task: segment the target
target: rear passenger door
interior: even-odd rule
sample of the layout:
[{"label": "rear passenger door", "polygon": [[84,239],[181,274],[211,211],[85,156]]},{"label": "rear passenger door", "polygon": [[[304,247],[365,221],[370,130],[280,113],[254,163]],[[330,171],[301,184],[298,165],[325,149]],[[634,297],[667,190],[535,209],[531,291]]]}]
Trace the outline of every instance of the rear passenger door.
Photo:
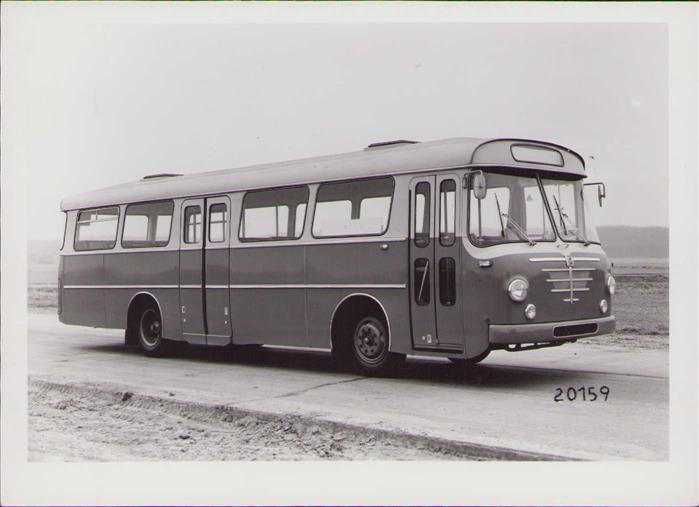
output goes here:
[{"label": "rear passenger door", "polygon": [[204,223],[203,213],[205,206],[205,199],[192,199],[182,202],[180,232],[181,236],[180,249],[179,275],[180,291],[180,313],[183,337],[190,343],[199,344],[206,344],[206,336],[204,306],[203,273],[204,237],[203,239]]},{"label": "rear passenger door", "polygon": [[207,337],[207,345],[225,345],[231,343],[231,325],[229,295],[229,274],[230,210],[230,199],[226,196],[206,198],[206,234],[204,256],[204,266],[205,306]]}]

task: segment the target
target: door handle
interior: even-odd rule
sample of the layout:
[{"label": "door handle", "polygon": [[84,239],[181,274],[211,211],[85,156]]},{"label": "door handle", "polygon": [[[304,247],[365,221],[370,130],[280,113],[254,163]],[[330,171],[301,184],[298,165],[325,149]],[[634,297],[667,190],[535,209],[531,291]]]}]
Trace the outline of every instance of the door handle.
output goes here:
[{"label": "door handle", "polygon": [[380,245],[380,249],[383,251],[387,251],[389,249],[389,245],[386,243],[384,243]]}]

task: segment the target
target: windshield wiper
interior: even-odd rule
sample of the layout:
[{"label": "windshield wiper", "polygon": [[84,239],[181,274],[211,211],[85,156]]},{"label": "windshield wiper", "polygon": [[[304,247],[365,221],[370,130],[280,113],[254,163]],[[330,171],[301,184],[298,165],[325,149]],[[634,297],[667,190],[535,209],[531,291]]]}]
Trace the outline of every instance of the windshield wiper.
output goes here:
[{"label": "windshield wiper", "polygon": [[501,209],[497,193],[494,193],[497,207],[498,215],[501,227],[501,237],[505,238],[505,229],[503,221],[503,214],[501,211]]},{"label": "windshield wiper", "polygon": [[[568,216],[560,205],[554,194],[553,199],[556,205],[556,209],[559,215],[560,224],[563,228],[564,235],[568,235],[570,233],[574,230],[568,230],[566,223],[572,225]],[[575,229],[576,237],[581,237],[585,246],[587,246],[590,244],[583,230],[581,234],[581,230]]]},{"label": "windshield wiper", "polygon": [[564,214],[558,202],[555,195],[552,195],[553,199],[556,205],[556,209],[559,215],[559,220],[562,227],[563,227],[564,233],[567,237],[568,231],[566,225],[564,217],[564,216],[568,217]]},{"label": "windshield wiper", "polygon": [[530,246],[536,245],[536,242],[530,238],[520,225],[515,221],[509,217],[508,213],[502,213],[501,216],[507,218],[508,222],[507,221],[508,226],[512,228],[520,237],[520,238],[524,239],[528,242]]}]

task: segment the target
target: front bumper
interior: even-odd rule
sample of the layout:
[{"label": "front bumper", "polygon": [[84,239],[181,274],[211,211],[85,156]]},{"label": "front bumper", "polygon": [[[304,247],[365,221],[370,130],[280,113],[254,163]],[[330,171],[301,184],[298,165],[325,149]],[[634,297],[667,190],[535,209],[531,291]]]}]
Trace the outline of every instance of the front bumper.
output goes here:
[{"label": "front bumper", "polygon": [[614,315],[600,318],[570,321],[511,325],[493,324],[489,326],[489,344],[511,344],[557,342],[573,340],[578,338],[613,333],[616,327]]}]

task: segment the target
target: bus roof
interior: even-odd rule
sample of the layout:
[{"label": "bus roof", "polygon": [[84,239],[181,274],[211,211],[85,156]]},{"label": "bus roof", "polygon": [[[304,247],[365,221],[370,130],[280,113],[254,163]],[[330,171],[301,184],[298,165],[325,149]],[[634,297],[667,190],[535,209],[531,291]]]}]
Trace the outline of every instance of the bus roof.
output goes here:
[{"label": "bus roof", "polygon": [[467,165],[513,167],[585,177],[583,158],[572,150],[552,143],[521,139],[454,138],[443,140],[417,143],[403,140],[390,143],[376,143],[361,151],[325,156],[184,175],[164,173],[150,176],[140,180],[68,197],[61,202],[62,211],[91,208],[117,204],[217,194],[255,189],[390,175],[459,168]]}]

